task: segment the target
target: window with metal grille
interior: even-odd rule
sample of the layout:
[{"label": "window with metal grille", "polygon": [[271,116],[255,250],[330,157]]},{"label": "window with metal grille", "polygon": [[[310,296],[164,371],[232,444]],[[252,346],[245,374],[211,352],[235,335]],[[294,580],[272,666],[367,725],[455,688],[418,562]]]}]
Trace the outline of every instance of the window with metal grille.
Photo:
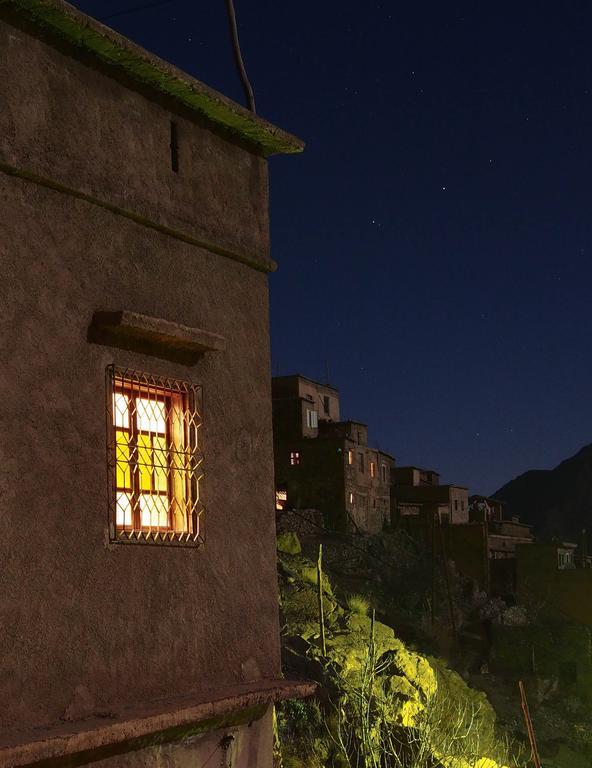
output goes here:
[{"label": "window with metal grille", "polygon": [[109,366],[107,370],[107,447],[109,478],[109,527],[111,540],[122,542],[164,543],[198,545],[203,542],[202,505],[200,501],[199,486],[203,475],[200,439],[202,388],[190,383]]}]

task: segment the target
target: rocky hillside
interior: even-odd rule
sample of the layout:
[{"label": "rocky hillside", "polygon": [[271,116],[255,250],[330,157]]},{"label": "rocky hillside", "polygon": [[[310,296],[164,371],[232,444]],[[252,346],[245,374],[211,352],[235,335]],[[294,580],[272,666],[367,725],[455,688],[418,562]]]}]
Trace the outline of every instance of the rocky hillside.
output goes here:
[{"label": "rocky hillside", "polygon": [[592,534],[592,445],[588,445],[580,450],[577,454],[564,461],[552,470],[530,470],[511,481],[495,492],[493,496],[507,502],[509,514],[518,516],[526,522],[534,524],[536,533],[543,536],[551,536],[555,535],[580,543],[582,529],[587,529]]},{"label": "rocky hillside", "polygon": [[519,765],[515,751],[496,725],[495,713],[484,694],[472,689],[441,660],[411,650],[390,627],[375,619],[365,596],[351,596],[342,602],[337,596],[330,581],[312,560],[303,557],[299,540],[294,533],[283,533],[278,539],[278,569],[281,599],[283,661],[286,674],[315,680],[319,685],[317,697],[313,701],[285,703],[277,712],[277,764],[287,768],[356,768],[360,766],[384,766],[388,768],[503,768]]}]

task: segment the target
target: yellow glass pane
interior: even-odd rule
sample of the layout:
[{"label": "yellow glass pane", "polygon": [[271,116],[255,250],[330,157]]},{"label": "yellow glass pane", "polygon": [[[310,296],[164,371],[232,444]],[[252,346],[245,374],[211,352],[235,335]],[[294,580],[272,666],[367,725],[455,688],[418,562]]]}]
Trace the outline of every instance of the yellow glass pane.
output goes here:
[{"label": "yellow glass pane", "polygon": [[131,476],[130,459],[129,436],[127,433],[117,429],[116,434],[116,484],[117,488],[122,488],[131,489]]},{"label": "yellow glass pane", "polygon": [[152,477],[153,461],[152,440],[150,436],[140,434],[137,439],[138,453],[138,466],[140,477],[140,490],[144,491],[148,491],[152,490],[152,485],[151,481]]},{"label": "yellow glass pane", "polygon": [[153,455],[154,459],[154,487],[156,491],[165,492],[168,490],[167,474],[168,465],[167,458],[167,442],[165,437],[153,437],[153,443],[154,451]]}]

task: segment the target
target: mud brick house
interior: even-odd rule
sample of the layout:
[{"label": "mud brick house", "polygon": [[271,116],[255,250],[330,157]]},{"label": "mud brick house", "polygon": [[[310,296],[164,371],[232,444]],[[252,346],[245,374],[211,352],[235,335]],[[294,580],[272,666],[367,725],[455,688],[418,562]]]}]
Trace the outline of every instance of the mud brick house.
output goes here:
[{"label": "mud brick house", "polygon": [[539,542],[529,547],[521,546],[517,547],[517,571],[519,600],[524,604],[537,606],[539,610],[565,623],[582,624],[592,628],[592,602],[589,597],[592,590],[592,569],[588,560],[582,561],[576,542],[552,541],[550,542]]},{"label": "mud brick house", "polygon": [[[516,554],[518,545],[531,544],[534,540],[531,527],[515,517],[507,520],[504,516],[504,504],[498,500],[483,496],[469,496],[466,487],[454,485],[439,485],[439,473],[414,467],[397,467],[392,471],[391,504],[394,522],[438,551],[443,547],[445,556],[453,561],[461,574],[472,580],[483,590],[512,600],[516,598],[517,586]],[[441,533],[434,533],[441,526]]]},{"label": "mud brick house", "polygon": [[281,680],[275,552],[267,274],[275,266],[269,257],[267,155],[301,151],[302,143],[59,0],[1,0],[0,5],[0,278],[2,284],[0,406],[1,439],[0,640],[0,767],[98,764],[102,767],[231,765],[246,768],[272,765],[272,703],[279,698],[310,693],[309,685]]},{"label": "mud brick house", "polygon": [[364,424],[351,421],[340,421],[339,391],[334,388],[299,375],[273,377],[272,387],[276,494],[276,508],[317,509],[323,513],[325,524],[340,530],[351,530],[369,533],[379,532],[390,517],[390,474],[394,461],[390,455],[368,445],[368,427]]},{"label": "mud brick house", "polygon": [[431,519],[432,513],[437,514],[442,522],[455,524],[468,521],[468,491],[466,487],[457,485],[440,485],[439,474],[432,470],[421,469],[411,466],[394,468],[391,477],[391,504],[394,518],[398,519],[408,517],[423,518],[427,516]]}]

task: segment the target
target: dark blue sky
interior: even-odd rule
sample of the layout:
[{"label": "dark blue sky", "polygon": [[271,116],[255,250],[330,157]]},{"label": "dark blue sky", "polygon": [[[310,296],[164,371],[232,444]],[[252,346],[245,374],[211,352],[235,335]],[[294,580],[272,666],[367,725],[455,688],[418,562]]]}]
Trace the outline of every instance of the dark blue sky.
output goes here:
[{"label": "dark blue sky", "polygon": [[[399,463],[425,465],[441,471],[444,480],[469,484],[474,491],[490,492],[528,467],[551,467],[592,440],[592,210],[592,5],[586,1],[554,3],[526,2],[284,2],[235,0],[243,51],[260,114],[307,141],[305,154],[271,160],[272,253],[280,268],[271,278],[273,373],[298,372],[324,380],[328,364],[331,382],[341,390],[344,415],[369,423],[374,442],[393,453]],[[107,19],[106,23],[215,88],[242,102],[242,93],[233,64],[223,0],[173,0],[165,5]],[[99,18],[142,4],[142,0],[76,0],[78,8]]]}]

